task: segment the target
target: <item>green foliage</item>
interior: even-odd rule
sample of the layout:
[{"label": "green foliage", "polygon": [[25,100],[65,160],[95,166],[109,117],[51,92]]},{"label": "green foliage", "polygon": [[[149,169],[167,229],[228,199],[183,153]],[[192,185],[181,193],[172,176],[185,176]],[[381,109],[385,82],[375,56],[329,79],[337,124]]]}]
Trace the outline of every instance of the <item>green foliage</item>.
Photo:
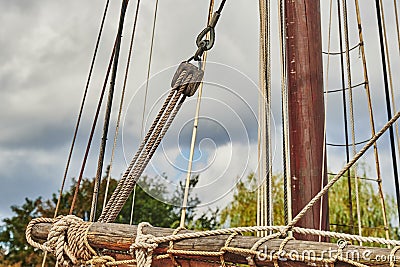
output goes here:
[{"label": "green foliage", "polygon": [[[25,229],[27,225],[33,218],[40,217],[53,218],[58,196],[59,195],[53,194],[51,199],[45,201],[40,197],[35,200],[25,199],[25,203],[21,206],[11,206],[14,216],[3,220],[4,224],[0,229],[0,266],[10,266],[14,264],[17,266],[40,266],[43,256],[42,252],[29,246],[25,239]],[[160,227],[175,227],[179,225],[180,213],[180,207],[182,199],[184,186],[180,184],[172,196],[168,196],[167,190],[163,183],[157,178],[142,177],[141,182],[141,187],[137,185],[136,192],[133,219],[134,224],[145,221]],[[209,229],[217,227],[217,213],[203,214],[196,220],[195,208],[200,202],[199,197],[189,195],[189,206],[186,221],[189,228],[196,229]],[[80,188],[77,198],[75,208],[73,214],[87,221],[90,213],[93,190],[93,179],[86,178],[81,180]],[[73,179],[70,189],[62,194],[58,214],[68,214],[70,209],[72,199],[77,181]],[[132,197],[130,197],[117,218],[115,222],[122,223],[129,223],[131,211]],[[104,193],[99,195],[98,200],[96,219],[100,215],[103,204],[105,188],[107,183],[106,179],[102,179],[99,191]],[[190,188],[189,192],[192,193],[193,189],[198,184],[199,176],[193,176],[190,182]],[[113,192],[117,184],[116,179],[111,179],[109,192]],[[48,266],[54,266],[54,258],[50,254],[47,260]],[[156,195],[158,199],[151,197]],[[176,204],[171,206],[170,202]]]},{"label": "green foliage", "polygon": [[[251,173],[245,180],[238,181],[233,198],[233,201],[221,211],[221,224],[231,227],[248,226],[252,226],[256,225],[257,203],[257,184],[254,173]],[[272,178],[272,197],[273,201],[274,223],[276,225],[283,225],[284,223],[283,194],[283,179],[278,175],[274,175]]]},{"label": "green foliage", "polygon": [[[352,202],[353,209],[354,225],[351,225],[350,212],[350,207],[348,195],[348,183],[347,176],[342,177],[333,187],[329,193],[330,215],[331,230],[338,232],[358,234],[358,218],[356,209],[355,180],[353,174],[351,174]],[[360,218],[362,229],[362,235],[366,236],[381,237],[385,237],[384,222],[382,208],[382,204],[378,188],[375,182],[358,179],[358,183],[360,210]],[[394,198],[388,195],[384,195],[386,212],[389,224],[397,214]],[[391,238],[397,238],[394,227],[388,227],[392,230],[390,234]],[[361,178],[366,176],[364,173]]]},{"label": "green foliage", "polygon": [[[222,210],[220,216],[221,224],[231,227],[246,226],[251,226],[256,225],[257,199],[257,185],[254,178],[254,174],[250,174],[246,179],[237,183],[232,202]],[[363,236],[374,236],[385,237],[385,233],[383,227],[383,221],[381,201],[375,182],[363,180],[359,180],[359,193],[361,217],[361,224],[363,228]],[[349,207],[347,193],[347,177],[342,177],[333,187],[329,192],[329,217],[331,225],[331,230],[344,233],[352,233],[352,228],[350,225]],[[272,181],[272,190],[274,225],[284,225],[283,192],[283,177],[280,175],[274,175]],[[390,195],[385,195],[386,214],[390,225],[397,214],[394,199]],[[353,203],[353,212],[355,227],[357,227],[356,203],[354,191],[355,185],[354,179],[352,179]],[[390,238],[397,238],[397,229],[390,226],[391,232]]]}]

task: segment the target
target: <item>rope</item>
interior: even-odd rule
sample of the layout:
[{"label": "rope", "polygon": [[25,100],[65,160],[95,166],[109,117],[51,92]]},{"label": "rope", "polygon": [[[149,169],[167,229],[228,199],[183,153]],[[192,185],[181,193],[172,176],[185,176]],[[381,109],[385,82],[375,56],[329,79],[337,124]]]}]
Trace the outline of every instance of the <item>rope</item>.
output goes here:
[{"label": "rope", "polygon": [[[144,227],[152,227],[149,223],[144,222],[138,225],[135,242],[130,247],[130,252],[136,258],[128,261],[131,263],[136,260],[138,267],[147,267],[151,266],[153,253],[160,243],[174,242],[186,239],[224,235],[230,235],[219,252],[199,251],[167,250],[167,254],[218,257],[223,257],[225,252],[235,253],[246,257],[250,265],[255,262],[251,260],[257,255],[271,261],[275,261],[275,267],[278,259],[285,258],[289,258],[287,253],[284,253],[284,247],[293,238],[287,235],[287,226],[262,226],[242,227],[214,230],[201,232],[177,233],[180,229],[177,229],[172,235],[159,237],[144,233]],[[95,262],[107,260],[106,266],[118,265],[110,258],[98,257],[87,241],[88,228],[92,225],[74,216],[68,216],[54,219],[40,218],[32,220],[29,224],[26,231],[26,237],[29,244],[42,250],[54,253],[57,257],[57,266],[71,266],[67,264],[75,264],[85,262]],[[392,261],[396,259],[394,256],[400,245],[400,241],[374,237],[369,237],[295,227],[291,229],[294,233],[305,235],[315,235],[323,237],[342,239],[346,241],[371,242],[386,245],[390,245],[397,246],[390,253]],[[238,234],[247,232],[252,233],[258,231],[272,231],[277,233],[272,234],[257,241],[251,249],[235,248],[229,246],[235,236]],[[53,223],[48,237],[48,241],[42,245],[33,241],[31,233],[34,225],[43,222],[48,222]],[[278,252],[272,256],[255,251],[262,243],[283,236],[285,236],[281,243]],[[297,258],[294,260],[329,263],[333,263],[338,260],[356,266],[364,267],[365,265],[343,258],[339,252],[336,256],[329,259],[310,257]],[[156,259],[165,258],[165,255],[161,255]],[[293,260],[292,254],[289,259]],[[221,258],[221,262],[226,262]]]},{"label": "rope", "polygon": [[[385,50],[387,62],[387,67],[389,79],[389,84],[391,96],[391,101],[393,109],[393,112],[396,113],[397,111],[395,98],[395,94],[393,84],[392,71],[390,57],[388,40],[387,35],[386,25],[385,21],[384,8],[382,1],[383,0],[380,0],[380,2],[382,17],[383,30],[384,36]],[[399,129],[398,124],[395,124],[395,131],[398,148],[399,155],[400,157],[400,144]]]},{"label": "rope", "polygon": [[290,183],[290,164],[288,154],[289,156],[289,139],[288,132],[289,134],[288,117],[288,99],[286,82],[287,78],[286,67],[286,52],[285,26],[284,17],[284,7],[283,0],[279,0],[279,8],[278,12],[280,24],[279,31],[280,52],[281,70],[281,91],[282,103],[281,107],[282,121],[282,149],[283,171],[283,180],[284,186],[283,190],[284,194],[284,223],[288,224],[292,217],[291,210],[291,199],[290,192],[291,194]]},{"label": "rope", "polygon": [[[53,253],[56,257],[56,266],[69,266],[78,264],[90,260],[93,256],[97,256],[95,251],[91,248],[86,239],[88,228],[93,224],[85,221],[73,215],[69,215],[67,216],[60,216],[54,219],[42,218],[38,218],[31,221],[28,225],[26,231],[26,238],[28,243],[34,247],[41,249],[41,250]],[[52,226],[49,232],[47,240],[43,245],[33,241],[31,233],[34,225],[43,222],[52,223]]]},{"label": "rope", "polygon": [[125,70],[125,74],[121,97],[115,131],[113,141],[113,145],[112,149],[107,178],[107,182],[105,190],[103,206],[103,211],[105,207],[107,202],[107,198],[111,176],[112,169],[115,153],[121,118],[126,89],[127,82],[130,65],[132,54],[134,40],[135,38],[136,28],[138,17],[140,4],[141,0],[138,0],[137,3],[134,20],[131,37],[129,49],[127,62]]},{"label": "rope", "polygon": [[116,44],[115,52],[113,62],[113,67],[112,71],[110,84],[109,91],[104,120],[103,129],[99,152],[97,169],[95,178],[94,183],[93,195],[92,200],[89,221],[94,221],[96,212],[99,190],[103,169],[104,159],[109,126],[114,93],[115,89],[115,84],[118,66],[121,44],[122,35],[125,18],[126,11],[129,1],[130,0],[124,0],[121,5],[120,18],[118,29]]},{"label": "rope", "polygon": [[[382,181],[380,167],[379,155],[378,151],[377,142],[374,145],[374,154],[378,188],[380,199],[384,224],[385,228],[386,238],[389,239],[390,237],[389,233],[388,222],[386,213],[386,209],[383,191],[382,186]],[[375,135],[375,125],[370,90],[366,59],[364,46],[361,46],[360,49],[363,65],[364,76],[365,84],[365,91],[367,96],[369,115],[370,120],[371,132],[372,136]],[[358,0],[355,0],[355,4],[359,34],[359,38],[360,42],[364,43],[363,35],[362,30],[362,24],[360,11],[359,4]]]},{"label": "rope", "polygon": [[400,54],[400,33],[399,18],[398,13],[397,0],[395,0],[393,1],[394,5],[395,18],[396,24],[396,28],[397,36],[398,48]]},{"label": "rope", "polygon": [[[345,88],[330,90],[325,90],[325,92],[323,93],[327,94],[331,93],[342,92],[344,90],[349,90],[349,88],[347,87],[343,87]],[[351,86],[352,90],[353,89],[357,87],[359,87],[363,85],[366,86],[368,82],[367,83],[367,79],[366,81],[362,82],[359,83]]]},{"label": "rope", "polygon": [[78,193],[79,191],[80,183],[82,179],[89,153],[96,126],[102,103],[109,76],[111,69],[112,64],[115,53],[117,42],[117,38],[116,38],[110,59],[108,67],[104,81],[102,89],[98,103],[94,119],[92,125],[87,144],[80,171],[77,182],[76,183],[74,194],[69,212],[70,216],[73,212]]},{"label": "rope", "polygon": [[[57,217],[58,212],[67,176],[72,157],[72,154],[74,149],[78,131],[80,124],[86,99],[93,70],[95,61],[97,56],[97,53],[101,38],[103,30],[105,20],[107,13],[110,0],[107,0],[105,6],[97,38],[88,75],[82,100],[73,136],[64,173],[61,187],[54,214],[54,218]],[[43,267],[46,261],[45,256],[43,261],[42,266]]]},{"label": "rope", "polygon": [[153,155],[176,115],[186,98],[186,95],[192,95],[196,89],[203,76],[203,72],[189,63],[185,62],[180,65],[174,77],[171,91],[160,111],[149,130],[147,134],[125,173],[102,213],[99,220],[102,222],[111,222],[116,218],[133,189],[136,182],[139,178]]},{"label": "rope", "polygon": [[302,209],[292,221],[292,222],[287,225],[288,230],[296,224],[304,215],[308,210],[312,208],[314,204],[322,198],[333,185],[333,184],[339,180],[342,175],[352,167],[352,166],[367,150],[369,148],[382,136],[385,131],[393,125],[400,116],[400,111],[395,116],[390,119],[385,125],[376,135],[372,137],[370,141],[355,155],[351,161],[349,161],[337,175],[329,181],[327,185]]},{"label": "rope", "polygon": [[[332,55],[338,55],[346,53],[344,52],[346,51],[336,52],[330,52],[329,48],[327,52],[325,52],[323,51],[322,53],[329,56]],[[355,45],[351,48],[348,50],[351,51],[363,45],[363,43],[361,42]]]},{"label": "rope", "polygon": [[[392,113],[390,101],[390,96],[388,83],[386,59],[385,58],[385,53],[384,40],[382,27],[381,8],[379,0],[375,0],[376,8],[376,12],[377,16],[379,33],[380,45],[381,59],[384,82],[385,98],[386,105],[387,117],[390,118]],[[400,221],[400,186],[398,174],[395,146],[393,127],[390,127],[389,132],[390,143],[391,147],[392,165],[393,169],[395,186],[397,203],[398,215],[399,223]]]},{"label": "rope", "polygon": [[[346,162],[350,162],[349,141],[348,130],[347,107],[347,103],[345,89],[345,79],[344,60],[343,53],[340,54],[341,72],[342,94],[343,113],[344,129],[346,149]],[[348,198],[350,218],[350,222],[353,226],[351,230],[353,233],[354,229],[354,223],[353,210],[352,195],[351,182],[349,178],[348,178],[347,182],[348,188]],[[343,49],[342,25],[340,4],[340,0],[337,0],[338,16],[339,38],[339,44],[340,50],[342,53]],[[350,170],[348,170],[348,177],[350,176]],[[348,88],[350,91],[351,84]]]},{"label": "rope", "polygon": [[[180,227],[184,227],[185,225],[186,210],[187,208],[190,184],[190,177],[191,179],[193,161],[195,145],[196,141],[198,125],[199,115],[200,111],[200,107],[202,95],[203,83],[201,83],[198,90],[198,94],[197,98],[196,107],[193,126],[189,156],[185,187],[181,213],[180,223]],[[210,0],[207,24],[208,25],[210,24],[212,19],[214,6],[214,0]],[[204,51],[202,59],[202,67],[203,73],[205,70],[208,51]],[[210,39],[210,33],[207,33],[206,39]]]}]

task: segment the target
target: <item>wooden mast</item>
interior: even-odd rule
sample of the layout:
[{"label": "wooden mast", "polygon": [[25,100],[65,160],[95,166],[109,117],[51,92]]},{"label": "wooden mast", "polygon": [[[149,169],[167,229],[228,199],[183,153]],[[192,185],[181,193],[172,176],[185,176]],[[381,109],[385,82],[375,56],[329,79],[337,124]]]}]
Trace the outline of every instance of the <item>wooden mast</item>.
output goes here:
[{"label": "wooden mast", "polygon": [[[325,158],[323,154],[324,140],[324,107],[322,53],[320,11],[320,0],[285,0],[286,46],[288,82],[288,106],[289,128],[290,162],[292,201],[292,212],[294,217],[300,211],[321,188],[323,170],[325,170],[323,176],[326,181]],[[327,198],[323,200],[322,220],[320,224],[320,205],[315,205],[296,226],[319,229],[320,227],[324,230],[328,228],[328,204]],[[314,236],[306,240],[317,240]],[[299,238],[305,239],[304,236]]]}]

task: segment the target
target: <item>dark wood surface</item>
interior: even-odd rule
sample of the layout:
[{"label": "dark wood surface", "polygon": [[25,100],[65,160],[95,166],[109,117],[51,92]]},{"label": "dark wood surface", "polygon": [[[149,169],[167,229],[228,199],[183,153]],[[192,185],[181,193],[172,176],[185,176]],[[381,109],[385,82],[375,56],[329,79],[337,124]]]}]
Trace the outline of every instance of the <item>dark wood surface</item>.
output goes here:
[{"label": "dark wood surface", "polygon": [[[128,252],[130,246],[134,241],[136,236],[137,227],[128,225],[95,223],[90,228],[88,234],[88,239],[89,243],[93,248],[115,250],[122,252]],[[329,258],[329,251],[332,251],[331,255],[336,255],[337,244],[308,241],[291,240],[285,247],[286,253],[296,253],[301,254],[312,251],[317,258]],[[228,235],[217,236],[183,240],[174,244],[175,249],[202,251],[219,251],[224,245]],[[343,256],[352,255],[351,251],[356,252],[360,255],[359,261],[370,266],[389,266],[389,261],[384,262],[370,261],[363,258],[362,255],[368,255],[370,259],[375,259],[376,257],[389,256],[391,250],[386,248],[375,248],[352,246],[348,246],[343,252]],[[219,263],[219,257],[188,256],[178,255],[176,257],[179,263],[183,266],[213,266],[212,262]],[[254,237],[237,235],[232,241],[230,245],[232,247],[250,249],[259,238]],[[32,235],[36,241],[43,242],[47,237],[51,224],[45,223],[40,223],[33,227]],[[151,234],[156,237],[172,235],[174,229],[151,227],[144,227],[144,234]],[[282,240],[271,240],[262,245],[259,249],[268,253],[278,251]],[[236,263],[247,263],[245,257],[229,253],[226,253],[225,257],[226,261]],[[292,261],[280,261],[280,266],[310,266],[305,263]],[[169,243],[161,243],[154,252],[156,254],[165,254],[168,248]],[[263,266],[274,266],[271,262],[256,258],[256,264]],[[170,260],[166,260],[161,262],[154,261],[153,266],[170,266]],[[338,262],[335,266],[350,266],[350,265]],[[193,231],[185,230],[179,233],[191,232]],[[119,259],[124,258],[120,254]],[[399,255],[396,261],[400,260]],[[129,255],[124,257],[130,258]]]},{"label": "dark wood surface", "polygon": [[[322,52],[321,37],[320,6],[320,0],[285,0],[285,7],[286,38],[288,85],[288,100],[289,130],[291,184],[292,198],[292,206],[293,218],[321,189],[322,168],[325,164],[325,159],[323,155],[324,133],[324,106]],[[320,201],[298,222],[297,226],[306,228],[319,229],[320,225]],[[328,203],[325,197],[323,206],[322,229],[326,231],[328,224]],[[299,238],[317,241],[316,237],[295,236]]]}]

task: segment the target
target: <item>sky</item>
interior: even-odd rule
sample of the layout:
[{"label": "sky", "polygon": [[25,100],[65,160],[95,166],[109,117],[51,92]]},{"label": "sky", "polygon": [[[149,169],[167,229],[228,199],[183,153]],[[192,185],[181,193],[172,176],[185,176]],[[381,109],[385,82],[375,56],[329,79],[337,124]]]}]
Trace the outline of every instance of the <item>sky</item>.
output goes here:
[{"label": "sky", "polygon": [[[104,1],[0,0],[1,17],[0,40],[0,90],[2,98],[0,117],[2,128],[0,132],[0,220],[11,215],[10,205],[21,205],[25,198],[48,197],[59,190],[91,60],[104,6]],[[236,182],[257,169],[258,81],[258,54],[259,30],[258,1],[236,0],[227,2],[216,30],[216,42],[208,57],[193,168],[193,172],[200,175],[200,182],[195,191],[205,207],[224,207],[231,199]],[[159,2],[147,101],[143,108],[155,1],[143,1],[141,5],[131,65],[112,175],[118,179],[137,149],[142,136],[142,112],[145,107],[145,130],[149,126],[168,92],[172,77],[178,64],[192,56],[196,49],[195,38],[204,27],[207,17],[208,1],[165,0]],[[172,193],[178,182],[185,180],[196,100],[195,96],[187,100],[146,170],[145,175],[160,177],[166,175],[168,179],[160,178]],[[68,178],[68,183],[78,174],[114,39],[119,18],[120,1],[111,1],[97,58]],[[380,129],[387,121],[375,10],[373,6],[374,1],[361,1],[361,12],[376,129]],[[275,174],[282,171],[280,68],[276,1],[271,2],[272,109],[273,125],[271,129],[272,135],[273,170]],[[116,86],[116,92],[105,162],[109,162],[128,49],[136,2],[131,0],[127,14]],[[400,60],[392,1],[384,1],[390,58],[393,74],[394,98],[396,106],[400,106],[399,76],[396,72],[400,66]],[[326,96],[327,126],[327,143],[344,144],[343,119],[341,95],[333,93]],[[363,141],[371,137],[366,95],[363,87],[353,88],[356,141]],[[388,138],[387,133],[378,142],[384,190],[390,195],[394,195],[393,175]],[[327,56],[323,55],[325,90],[341,89],[340,62],[337,56],[330,57],[329,73],[327,69]],[[103,107],[84,177],[94,177],[103,119]],[[328,171],[338,172],[346,162],[343,148],[327,147]],[[323,50],[328,51],[329,0],[321,0],[321,11]],[[355,84],[363,81],[362,63],[359,49],[351,51],[352,79]],[[351,47],[359,42],[353,1],[349,1],[349,34]],[[337,5],[333,3],[331,51],[338,51]],[[369,150],[362,160],[370,177],[376,177],[373,153]]]}]

